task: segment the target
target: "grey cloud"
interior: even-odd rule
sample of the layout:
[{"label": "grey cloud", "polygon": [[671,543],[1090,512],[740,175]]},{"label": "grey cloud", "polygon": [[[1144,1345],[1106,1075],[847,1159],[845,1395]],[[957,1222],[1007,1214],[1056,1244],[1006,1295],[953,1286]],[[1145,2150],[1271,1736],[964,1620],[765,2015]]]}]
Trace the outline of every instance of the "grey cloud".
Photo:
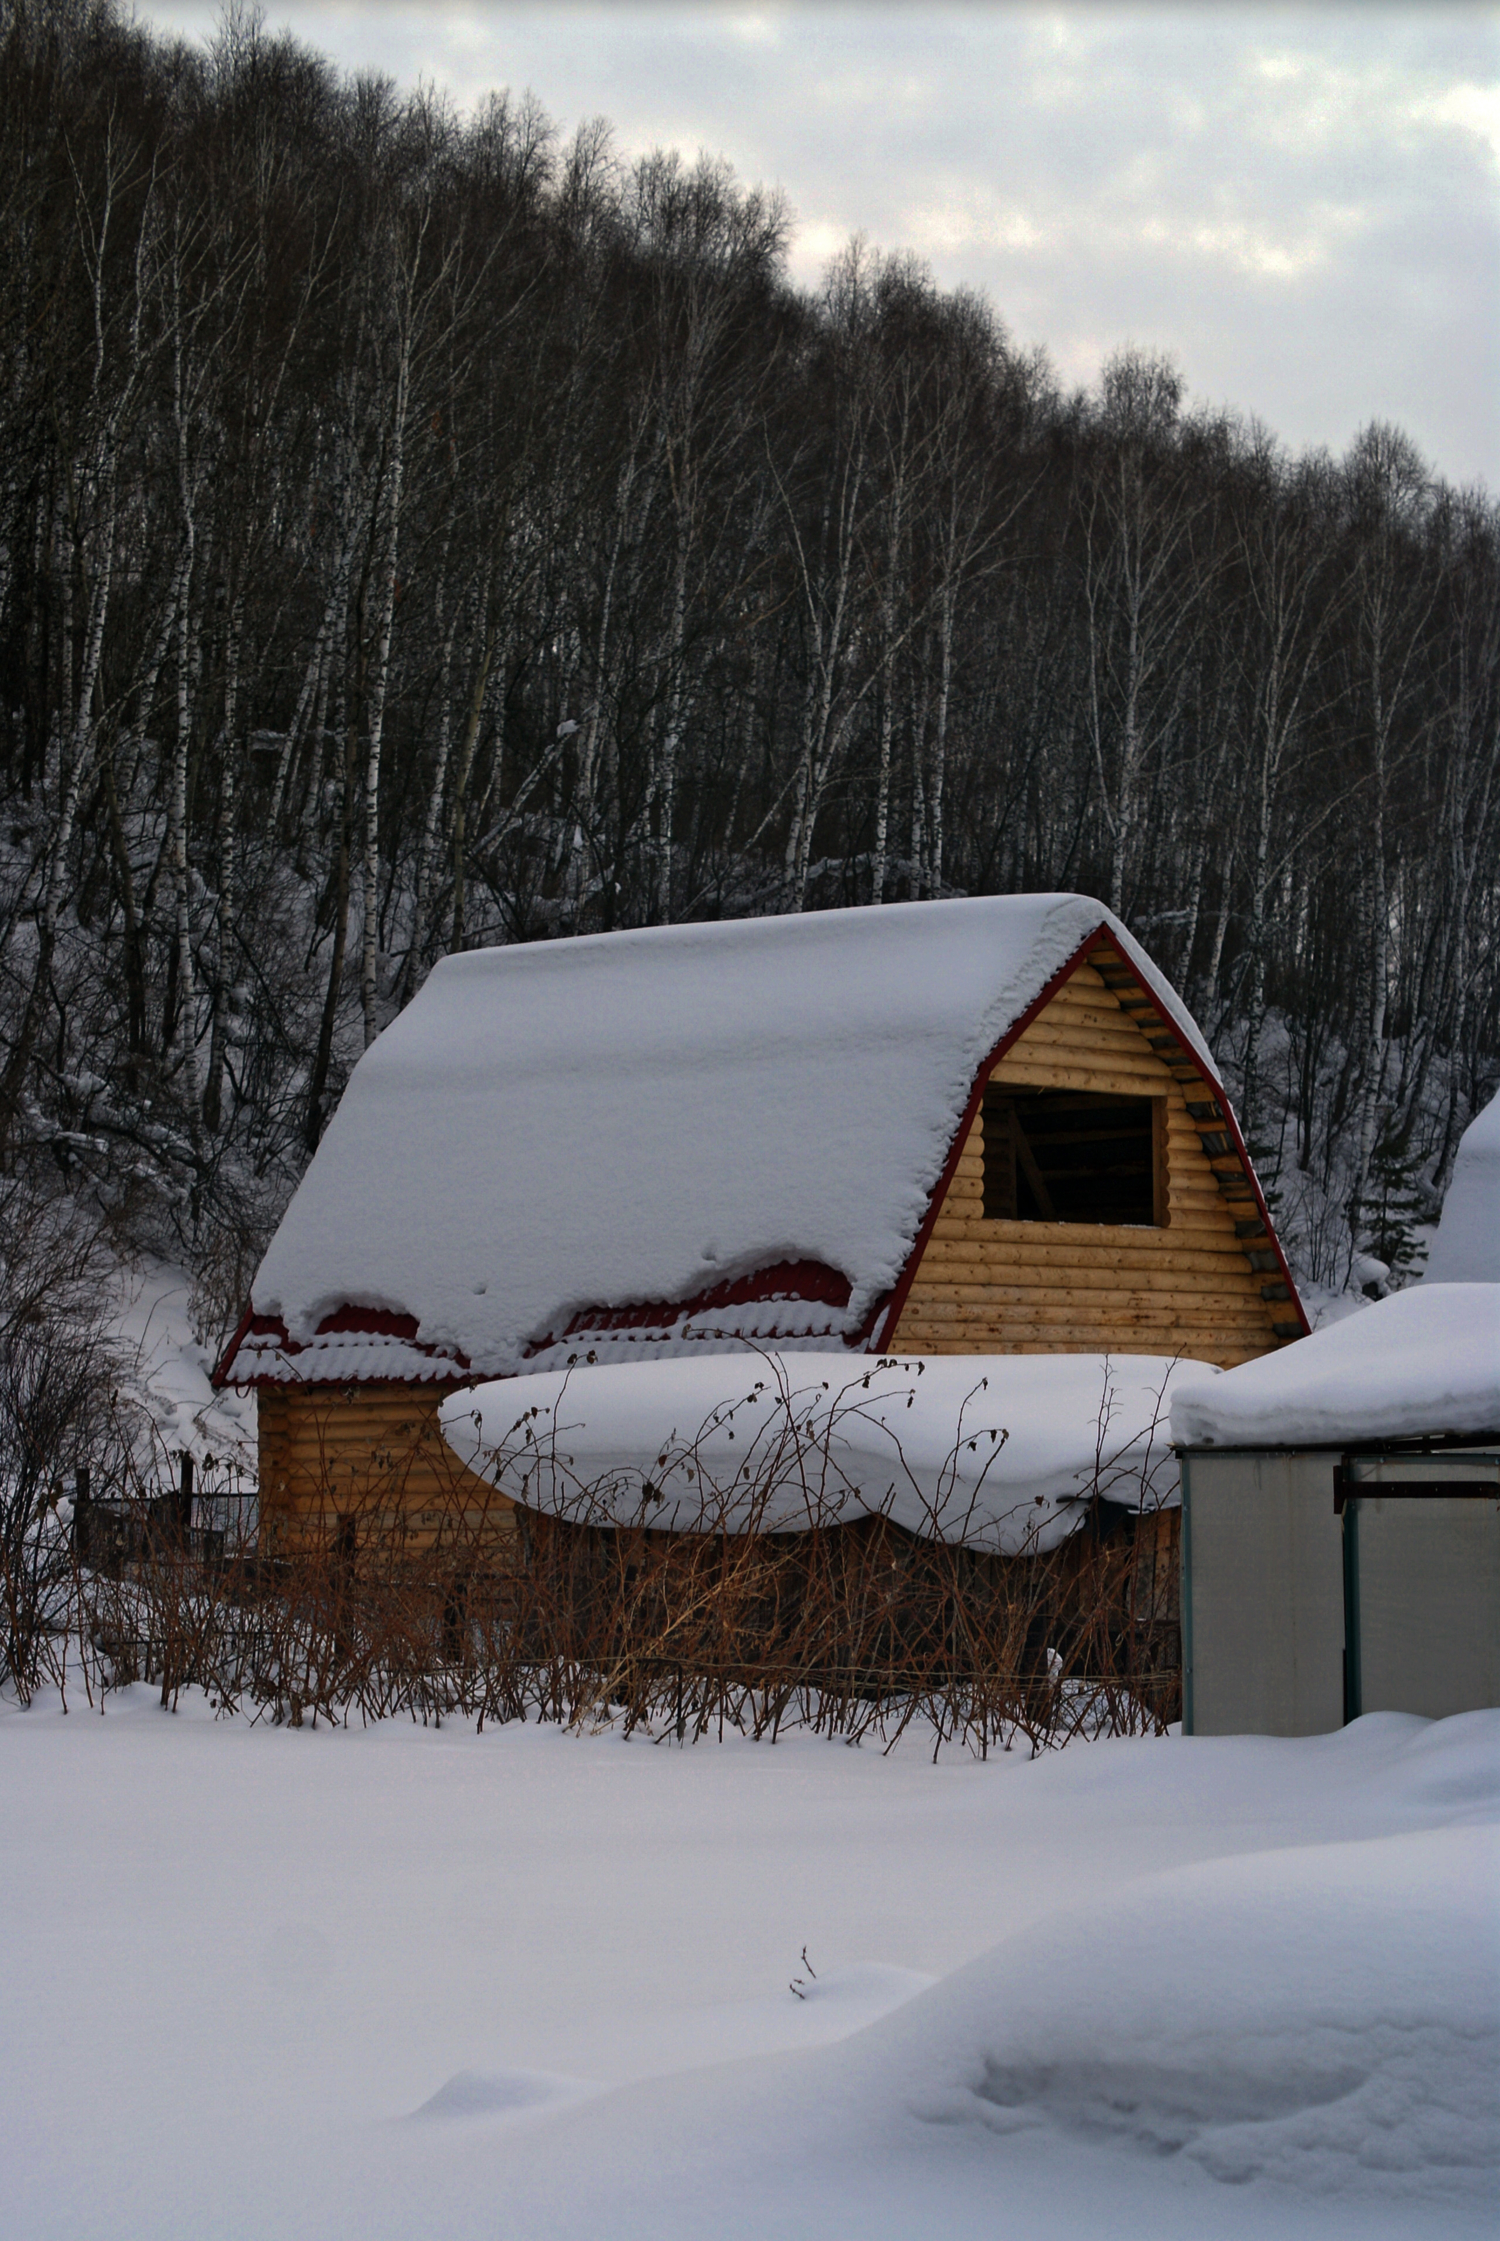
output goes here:
[{"label": "grey cloud", "polygon": [[[428,75],[466,103],[491,85],[529,86],[564,127],[603,112],[627,156],[658,143],[725,154],[747,180],[781,184],[798,214],[793,270],[806,283],[845,234],[858,229],[883,248],[917,247],[943,282],[985,288],[1020,343],[1044,343],[1068,379],[1090,379],[1108,350],[1128,338],[1173,352],[1196,393],[1259,414],[1292,445],[1342,447],[1369,417],[1399,419],[1447,476],[1500,486],[1500,122],[1497,18],[1488,10],[787,7],[384,6],[349,0],[282,10],[300,34],[347,64],[381,67],[402,83]],[[209,8],[159,6],[154,19],[209,31]]]}]

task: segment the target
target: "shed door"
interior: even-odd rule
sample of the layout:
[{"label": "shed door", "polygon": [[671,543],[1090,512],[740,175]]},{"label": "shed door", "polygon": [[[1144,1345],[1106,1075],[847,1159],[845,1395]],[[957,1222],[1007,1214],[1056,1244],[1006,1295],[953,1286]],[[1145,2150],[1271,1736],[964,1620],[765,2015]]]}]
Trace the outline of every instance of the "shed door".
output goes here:
[{"label": "shed door", "polygon": [[1396,1709],[1433,1718],[1500,1704],[1500,1502],[1494,1485],[1460,1493],[1351,1492],[1344,1509],[1348,1715]]}]

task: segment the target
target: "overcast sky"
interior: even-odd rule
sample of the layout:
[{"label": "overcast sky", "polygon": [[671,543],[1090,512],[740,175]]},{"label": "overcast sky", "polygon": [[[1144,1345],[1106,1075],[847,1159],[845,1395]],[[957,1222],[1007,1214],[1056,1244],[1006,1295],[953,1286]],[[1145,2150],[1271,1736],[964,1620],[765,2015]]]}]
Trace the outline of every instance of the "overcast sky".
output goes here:
[{"label": "overcast sky", "polygon": [[[793,275],[811,286],[828,256],[856,230],[881,249],[916,249],[942,282],[983,288],[1020,345],[1043,344],[1066,382],[1091,383],[1104,357],[1127,340],[1172,354],[1196,397],[1258,415],[1292,446],[1341,449],[1370,418],[1398,421],[1448,479],[1500,488],[1500,6],[1233,7],[1224,5],[838,5],[575,5],[514,0],[268,0],[264,12],[347,67],[380,69],[403,85],[429,78],[466,106],[493,86],[532,90],[565,133],[595,114],[611,119],[622,156],[660,145],[727,156],[745,182],[781,186],[794,209]],[[139,12],[162,27],[210,36],[217,7],[143,0]]]}]

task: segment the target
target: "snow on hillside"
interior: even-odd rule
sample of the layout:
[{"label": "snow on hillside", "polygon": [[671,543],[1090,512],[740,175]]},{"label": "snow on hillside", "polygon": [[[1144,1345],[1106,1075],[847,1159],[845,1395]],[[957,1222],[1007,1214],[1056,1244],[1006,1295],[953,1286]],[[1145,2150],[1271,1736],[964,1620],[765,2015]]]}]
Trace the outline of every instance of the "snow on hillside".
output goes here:
[{"label": "snow on hillside", "polygon": [[1387,1714],[1311,1740],[1161,1738],[1084,1744],[1043,1760],[933,1758],[918,1742],[885,1757],[812,1738],[682,1749],[552,1728],[279,1730],[214,1720],[200,1699],[173,1719],[137,1687],[97,1714],[0,1708],[0,1969],[8,2017],[0,2097],[7,2241],[386,2241],[796,2241],[1084,2241],[1137,2232],[1161,2241],[1465,2241],[1494,2230],[1500,2160],[1500,1713],[1433,1723]]},{"label": "snow on hillside", "polygon": [[189,1454],[201,1471],[253,1480],[257,1468],[256,1407],[254,1392],[214,1391],[211,1382],[212,1358],[194,1332],[190,1310],[192,1282],[187,1271],[158,1259],[116,1268],[103,1304],[105,1325],[124,1391],[144,1413],[155,1446],[154,1466],[170,1474],[178,1456]]}]

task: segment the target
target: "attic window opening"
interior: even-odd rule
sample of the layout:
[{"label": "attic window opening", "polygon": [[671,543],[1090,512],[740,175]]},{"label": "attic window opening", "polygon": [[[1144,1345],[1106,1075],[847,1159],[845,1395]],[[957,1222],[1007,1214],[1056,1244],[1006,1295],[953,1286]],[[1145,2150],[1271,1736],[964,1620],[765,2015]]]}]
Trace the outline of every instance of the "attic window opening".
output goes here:
[{"label": "attic window opening", "polygon": [[986,1089],[982,1109],[984,1217],[994,1219],[1131,1226],[1163,1226],[1165,1201],[1162,1149],[1164,1113],[1162,1100],[1081,1092],[991,1087]]}]

